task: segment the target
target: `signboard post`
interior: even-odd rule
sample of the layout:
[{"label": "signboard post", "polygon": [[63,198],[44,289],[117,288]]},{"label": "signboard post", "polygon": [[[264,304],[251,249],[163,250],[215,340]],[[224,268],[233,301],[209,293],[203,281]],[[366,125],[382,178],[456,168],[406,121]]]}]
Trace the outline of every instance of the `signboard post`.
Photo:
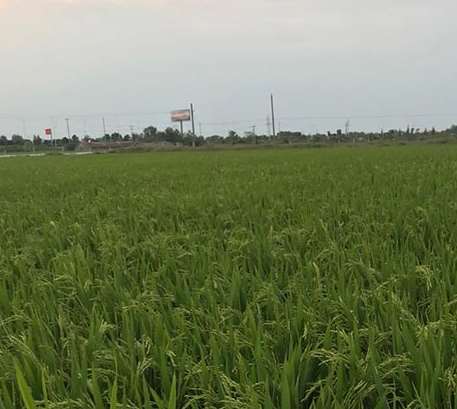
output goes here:
[{"label": "signboard post", "polygon": [[194,111],[194,107],[192,102],[190,105],[191,116],[192,126],[192,148],[195,149],[195,128]]}]

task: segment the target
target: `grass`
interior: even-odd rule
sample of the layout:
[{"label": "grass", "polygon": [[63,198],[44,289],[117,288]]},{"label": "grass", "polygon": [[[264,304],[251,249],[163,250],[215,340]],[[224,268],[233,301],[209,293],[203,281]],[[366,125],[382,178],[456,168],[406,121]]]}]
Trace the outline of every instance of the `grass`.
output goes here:
[{"label": "grass", "polygon": [[95,408],[188,409],[199,408],[334,409],[359,408],[457,408],[457,147],[405,147],[346,149],[140,154],[6,159],[0,162],[0,409]]}]

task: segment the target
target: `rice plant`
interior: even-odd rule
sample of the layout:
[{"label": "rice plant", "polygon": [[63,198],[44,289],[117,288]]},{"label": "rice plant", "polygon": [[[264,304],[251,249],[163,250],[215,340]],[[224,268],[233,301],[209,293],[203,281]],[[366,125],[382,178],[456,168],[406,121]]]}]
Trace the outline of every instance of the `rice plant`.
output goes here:
[{"label": "rice plant", "polygon": [[416,147],[383,148],[130,154],[95,155],[90,157],[11,158],[0,162],[0,409],[110,408],[153,409],[264,408],[268,409],[457,408],[457,150],[454,146]]}]

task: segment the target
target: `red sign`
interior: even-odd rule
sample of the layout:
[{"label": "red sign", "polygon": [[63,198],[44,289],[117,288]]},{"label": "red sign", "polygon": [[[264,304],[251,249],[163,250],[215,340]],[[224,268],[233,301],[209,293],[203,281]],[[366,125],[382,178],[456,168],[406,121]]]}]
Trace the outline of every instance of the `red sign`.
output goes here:
[{"label": "red sign", "polygon": [[50,128],[46,128],[45,131],[45,135],[50,136],[52,135],[52,129]]}]

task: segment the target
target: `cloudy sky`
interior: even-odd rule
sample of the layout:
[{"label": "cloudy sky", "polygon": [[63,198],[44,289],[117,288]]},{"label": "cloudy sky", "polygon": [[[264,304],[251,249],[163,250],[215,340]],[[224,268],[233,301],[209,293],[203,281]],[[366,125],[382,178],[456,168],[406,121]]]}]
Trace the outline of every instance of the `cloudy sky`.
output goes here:
[{"label": "cloudy sky", "polygon": [[353,129],[374,129],[394,127],[444,127],[457,120],[457,54],[455,46],[457,2],[453,0],[234,0],[227,1],[214,0],[0,0],[0,133],[40,133],[48,125],[65,134],[65,118],[70,118],[72,132],[102,133],[102,116],[106,119],[108,130],[128,133],[131,127],[137,130],[150,123],[160,127],[169,125],[168,112],[192,102],[196,105],[196,117],[205,134],[226,133],[228,129],[249,130],[254,124],[262,133],[266,128],[269,93],[274,92],[282,129],[310,131],[342,128],[349,117]]}]

